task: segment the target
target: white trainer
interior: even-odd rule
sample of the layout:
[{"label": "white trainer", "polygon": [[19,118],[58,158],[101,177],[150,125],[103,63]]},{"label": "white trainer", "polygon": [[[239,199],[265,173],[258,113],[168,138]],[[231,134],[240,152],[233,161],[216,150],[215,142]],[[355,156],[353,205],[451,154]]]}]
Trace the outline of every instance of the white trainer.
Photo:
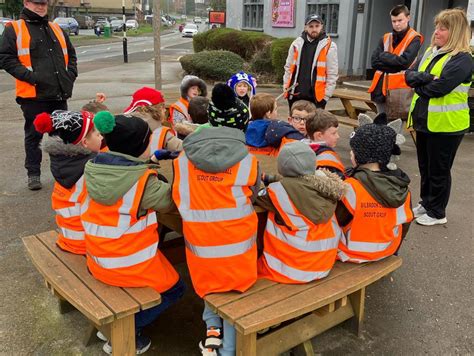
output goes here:
[{"label": "white trainer", "polygon": [[97,331],[97,335],[96,333],[97,338],[98,338],[103,341],[106,342],[108,341],[107,337],[100,331]]},{"label": "white trainer", "polygon": [[413,213],[415,218],[417,218],[427,213],[426,209],[420,204],[417,205],[417,206],[412,209]]},{"label": "white trainer", "polygon": [[419,217],[415,220],[418,224],[426,226],[431,226],[435,225],[446,224],[447,223],[447,219],[446,217],[439,219],[433,218],[426,214],[423,214],[423,215]]}]

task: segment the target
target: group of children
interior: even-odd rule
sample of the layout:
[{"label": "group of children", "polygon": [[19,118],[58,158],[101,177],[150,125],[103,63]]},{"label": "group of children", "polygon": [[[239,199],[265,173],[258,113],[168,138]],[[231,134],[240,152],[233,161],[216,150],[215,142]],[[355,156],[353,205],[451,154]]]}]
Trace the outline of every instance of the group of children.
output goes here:
[{"label": "group of children", "polygon": [[[399,169],[390,172],[386,167],[392,154],[397,152],[394,130],[382,124],[366,124],[352,133],[350,140],[352,169],[346,171],[334,149],[339,138],[337,118],[307,101],[297,101],[292,105],[288,120],[277,120],[277,101],[270,95],[255,92],[256,82],[251,76],[241,71],[227,82],[214,85],[211,100],[206,99],[206,84],[197,77],[186,75],[181,86],[181,98],[171,106],[169,120],[165,118],[164,98],[159,91],[146,87],[134,92],[130,106],[117,116],[108,112],[101,94],[81,112],[61,111],[39,115],[35,121],[36,130],[51,135],[43,142],[43,149],[50,154],[55,183],[52,195],[52,204],[60,231],[58,245],[66,251],[86,255],[89,270],[95,278],[110,285],[128,287],[150,286],[162,294],[161,305],[135,314],[137,353],[144,353],[152,342],[142,332],[159,314],[182,297],[185,286],[175,269],[158,249],[159,237],[156,212],[166,213],[178,210],[182,218],[187,264],[195,292],[203,299],[207,294],[231,291],[245,292],[261,277],[282,283],[306,283],[327,276],[336,260],[360,263],[378,260],[396,253],[412,219],[408,177]],[[235,329],[205,304],[203,315],[207,328],[206,337],[198,345],[203,355],[235,355]],[[271,181],[264,179],[265,187],[261,187],[262,174],[257,157],[262,154],[276,156],[279,178]],[[253,207],[254,203],[269,211],[263,238],[263,251],[257,252],[257,216]],[[159,178],[157,160],[173,158],[173,184]],[[105,339],[104,351],[112,353],[110,342]]]}]

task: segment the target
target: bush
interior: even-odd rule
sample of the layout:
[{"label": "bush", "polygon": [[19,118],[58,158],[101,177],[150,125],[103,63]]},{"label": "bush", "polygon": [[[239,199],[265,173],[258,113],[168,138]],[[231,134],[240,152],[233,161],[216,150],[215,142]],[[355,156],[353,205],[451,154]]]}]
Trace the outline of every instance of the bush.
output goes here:
[{"label": "bush", "polygon": [[269,44],[260,50],[256,52],[250,63],[250,70],[252,73],[269,74],[274,74],[274,71],[272,63],[271,50],[271,45]]},{"label": "bush", "polygon": [[225,50],[233,52],[245,59],[250,60],[258,50],[262,48],[271,41],[273,37],[260,32],[246,31],[241,31],[228,28],[219,28],[204,32],[193,37],[193,48],[196,53],[206,50]]},{"label": "bush", "polygon": [[276,78],[280,84],[282,82],[284,73],[284,67],[288,54],[288,50],[290,46],[294,39],[295,38],[283,38],[279,39],[272,40],[271,47],[271,59]]},{"label": "bush", "polygon": [[244,60],[236,54],[229,51],[216,50],[218,51],[205,51],[181,57],[180,62],[183,69],[189,74],[197,75],[199,77],[203,79],[207,79],[219,81],[225,81],[235,73],[243,69],[244,65]]}]

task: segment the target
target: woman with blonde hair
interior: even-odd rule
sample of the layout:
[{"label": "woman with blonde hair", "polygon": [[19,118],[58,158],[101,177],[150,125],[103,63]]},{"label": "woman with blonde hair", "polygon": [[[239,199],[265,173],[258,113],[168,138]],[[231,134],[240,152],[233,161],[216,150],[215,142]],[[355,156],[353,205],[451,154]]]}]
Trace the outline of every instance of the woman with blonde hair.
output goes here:
[{"label": "woman with blonde hair", "polygon": [[407,84],[414,88],[415,93],[412,101],[408,120],[408,124],[416,130],[418,163],[421,177],[420,202],[413,210],[417,223],[428,226],[447,223],[446,210],[449,198],[451,185],[451,170],[457,150],[463,138],[469,127],[469,118],[468,95],[471,82],[472,68],[472,59],[469,45],[471,36],[469,24],[465,12],[461,9],[448,9],[440,12],[434,19],[435,30],[431,40],[431,44],[420,61],[415,66],[416,70],[407,70],[405,76]]}]

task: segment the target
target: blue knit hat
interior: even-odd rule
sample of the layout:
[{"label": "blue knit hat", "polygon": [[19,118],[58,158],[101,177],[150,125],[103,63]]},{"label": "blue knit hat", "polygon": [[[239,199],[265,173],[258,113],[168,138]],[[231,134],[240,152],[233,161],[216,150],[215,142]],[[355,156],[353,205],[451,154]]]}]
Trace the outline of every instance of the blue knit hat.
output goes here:
[{"label": "blue knit hat", "polygon": [[250,97],[254,95],[255,96],[257,83],[255,78],[251,75],[242,71],[240,72],[235,74],[228,80],[227,85],[233,89],[236,94],[236,85],[241,82],[244,82],[250,86],[251,90],[249,95]]}]

